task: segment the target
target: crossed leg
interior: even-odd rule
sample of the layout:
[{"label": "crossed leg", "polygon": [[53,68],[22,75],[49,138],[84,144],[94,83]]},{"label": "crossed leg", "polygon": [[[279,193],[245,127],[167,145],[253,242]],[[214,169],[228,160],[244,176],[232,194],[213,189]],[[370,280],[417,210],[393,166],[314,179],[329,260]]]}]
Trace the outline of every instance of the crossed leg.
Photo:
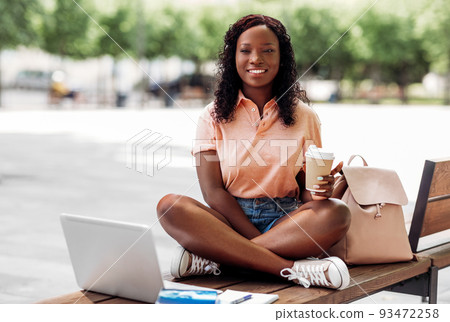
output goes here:
[{"label": "crossed leg", "polygon": [[279,276],[281,269],[293,267],[293,260],[320,254],[340,239],[345,234],[349,224],[349,212],[345,204],[338,200],[313,201],[303,205],[298,209],[281,218],[271,230],[251,240],[244,237],[232,229],[226,218],[216,211],[189,197],[170,194],[162,198],[158,204],[157,211],[160,222],[166,232],[185,248],[195,254],[218,263],[247,268],[273,274]]},{"label": "crossed leg", "polygon": [[318,256],[327,250],[344,236],[350,224],[350,213],[348,208],[345,203],[337,199],[329,199],[320,201],[311,201],[303,205],[299,208],[279,219],[269,231],[253,239],[252,241],[277,254],[282,257],[296,259],[305,258],[309,256]]}]

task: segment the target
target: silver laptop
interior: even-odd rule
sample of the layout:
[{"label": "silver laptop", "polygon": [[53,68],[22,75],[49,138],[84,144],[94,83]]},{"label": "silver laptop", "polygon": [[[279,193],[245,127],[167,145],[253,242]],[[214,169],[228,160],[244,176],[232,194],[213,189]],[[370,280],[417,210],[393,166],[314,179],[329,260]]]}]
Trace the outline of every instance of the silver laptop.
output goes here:
[{"label": "silver laptop", "polygon": [[156,301],[159,291],[164,285],[159,266],[151,231],[148,226],[68,214],[61,214],[61,221],[77,283],[82,289],[152,303]]}]

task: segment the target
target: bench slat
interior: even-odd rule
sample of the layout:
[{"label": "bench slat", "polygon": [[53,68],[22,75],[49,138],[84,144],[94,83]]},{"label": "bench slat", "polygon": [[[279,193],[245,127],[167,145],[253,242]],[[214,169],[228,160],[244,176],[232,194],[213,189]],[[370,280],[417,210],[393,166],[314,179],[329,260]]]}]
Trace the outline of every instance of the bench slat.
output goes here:
[{"label": "bench slat", "polygon": [[445,195],[450,193],[450,160],[441,159],[436,161],[436,163],[432,181],[430,187],[429,198]]},{"label": "bench slat", "polygon": [[[314,303],[315,299],[324,299],[331,294],[339,291],[332,290],[323,288],[317,288],[313,287],[306,289],[297,285],[292,287],[275,292],[280,298],[273,304],[297,304]],[[325,304],[325,302],[317,302]],[[334,303],[333,301],[327,303]]]},{"label": "bench slat", "polygon": [[99,303],[96,304],[148,304],[143,302],[127,299],[118,297],[114,297],[114,298],[99,302]]},{"label": "bench slat", "polygon": [[417,254],[417,256],[422,257],[429,257],[431,260],[432,265],[438,267],[439,269],[450,266],[450,243],[448,243],[443,245],[435,247],[431,249],[423,251]]},{"label": "bench slat", "polygon": [[227,289],[255,293],[264,293],[266,294],[271,293],[275,293],[280,290],[288,288],[293,286],[293,283],[288,283],[284,281],[276,282],[270,282],[258,280],[253,281],[246,281],[221,289],[224,291]]},{"label": "bench slat", "polygon": [[224,274],[224,275],[215,276],[211,275],[199,276],[194,276],[184,279],[179,279],[167,278],[167,280],[175,282],[203,287],[216,289],[220,289],[228,287],[245,281],[245,278],[234,275],[228,275]]},{"label": "bench slat", "polygon": [[74,303],[81,304],[94,304],[110,299],[114,298],[114,296],[93,292],[88,292],[84,293],[84,291],[79,291],[72,293],[47,299],[37,302],[37,304],[76,304]]},{"label": "bench slat", "polygon": [[427,204],[426,209],[424,220],[421,233],[421,237],[426,236],[449,229],[450,229],[450,199],[445,199],[443,200],[436,201]]}]

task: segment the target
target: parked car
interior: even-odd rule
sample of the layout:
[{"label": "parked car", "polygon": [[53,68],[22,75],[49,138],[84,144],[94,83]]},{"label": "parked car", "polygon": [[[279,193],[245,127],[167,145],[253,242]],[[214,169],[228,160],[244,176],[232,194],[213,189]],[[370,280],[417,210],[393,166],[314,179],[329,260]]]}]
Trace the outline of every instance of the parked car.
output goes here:
[{"label": "parked car", "polygon": [[14,85],[15,88],[24,89],[44,90],[48,90],[51,84],[51,80],[52,72],[43,71],[39,70],[22,70],[17,74]]},{"label": "parked car", "polygon": [[148,87],[148,92],[156,97],[163,98],[166,106],[173,106],[173,99],[208,99],[212,97],[215,89],[215,79],[213,76],[200,74],[190,74],[188,75],[183,75],[176,79],[166,82],[161,82],[157,84],[155,82],[151,82]]}]

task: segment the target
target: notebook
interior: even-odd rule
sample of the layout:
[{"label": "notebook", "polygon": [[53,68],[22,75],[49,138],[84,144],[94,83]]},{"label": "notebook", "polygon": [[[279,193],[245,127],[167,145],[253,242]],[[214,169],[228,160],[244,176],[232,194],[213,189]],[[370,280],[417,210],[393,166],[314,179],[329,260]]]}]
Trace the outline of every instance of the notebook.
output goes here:
[{"label": "notebook", "polygon": [[221,304],[267,304],[275,302],[280,297],[276,294],[253,293],[238,291],[228,289],[218,296],[219,302]]}]

